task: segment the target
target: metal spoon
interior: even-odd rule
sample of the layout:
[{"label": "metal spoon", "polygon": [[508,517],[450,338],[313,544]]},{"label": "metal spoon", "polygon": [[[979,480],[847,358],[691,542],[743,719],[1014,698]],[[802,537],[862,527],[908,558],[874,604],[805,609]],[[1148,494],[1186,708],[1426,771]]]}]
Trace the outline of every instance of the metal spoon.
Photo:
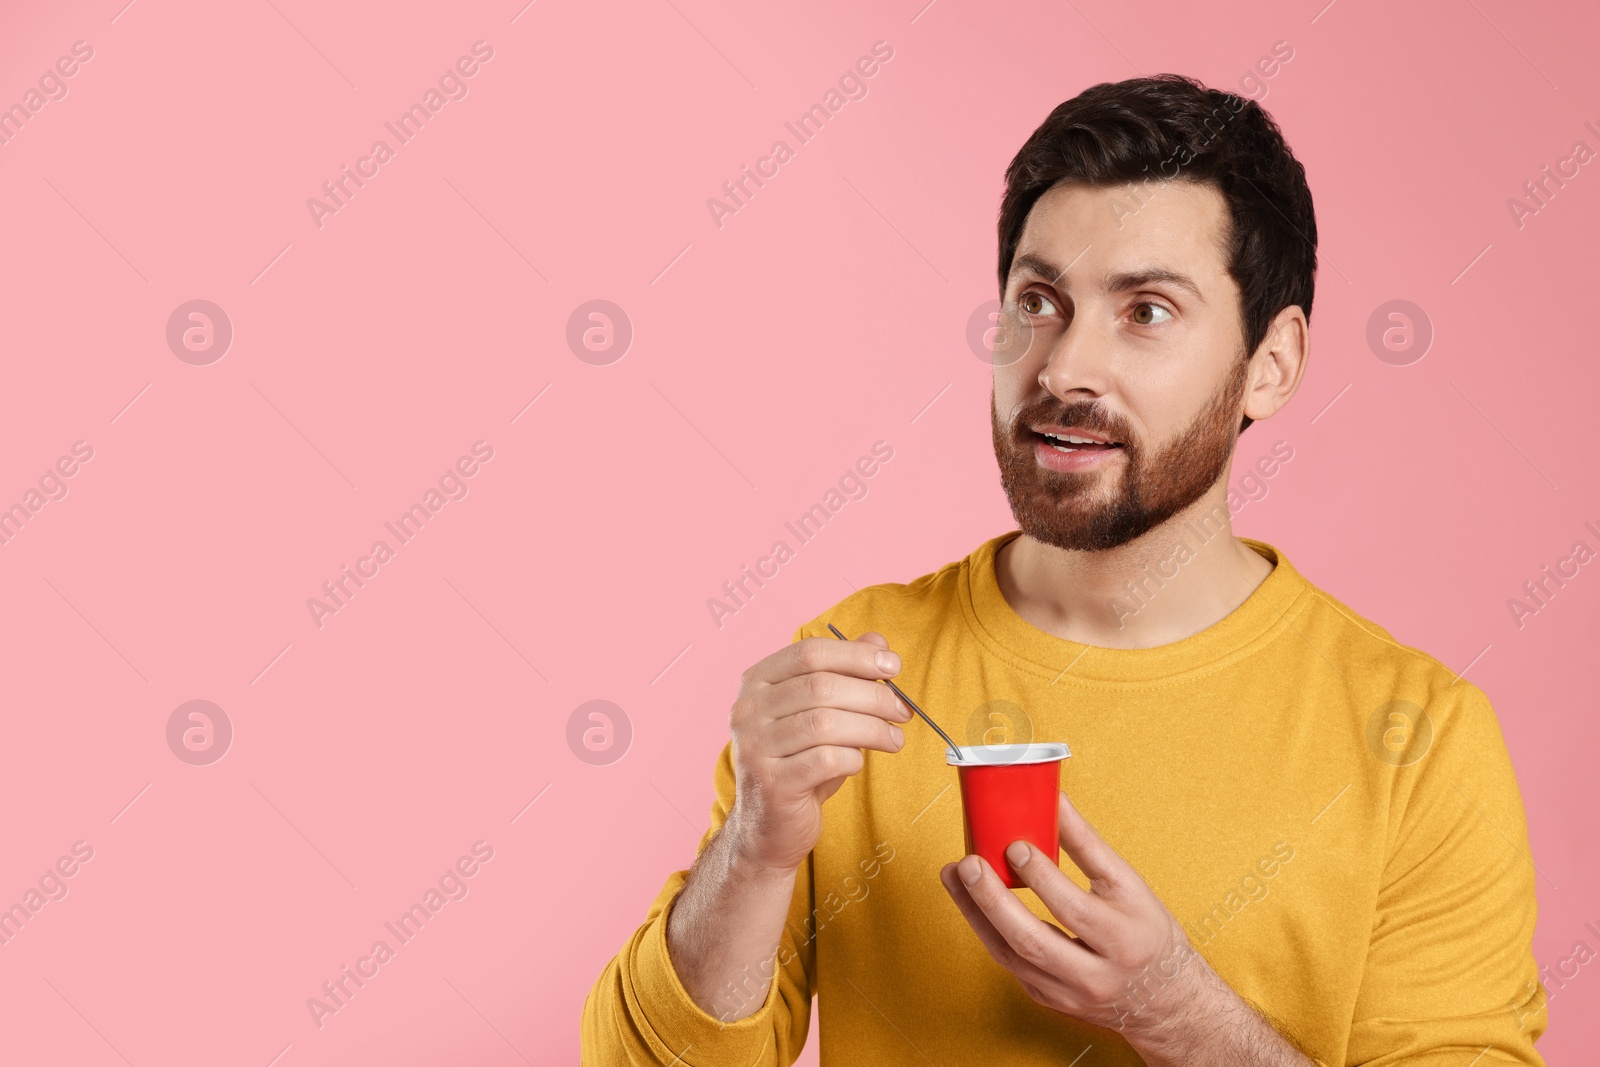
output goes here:
[{"label": "metal spoon", "polygon": [[[881,679],[887,686],[937,733],[953,750],[958,761],[966,762],[961,750],[945,732],[892,681],[888,679]],[[829,630],[837,637],[842,640],[850,640],[831,623],[827,623]]]}]

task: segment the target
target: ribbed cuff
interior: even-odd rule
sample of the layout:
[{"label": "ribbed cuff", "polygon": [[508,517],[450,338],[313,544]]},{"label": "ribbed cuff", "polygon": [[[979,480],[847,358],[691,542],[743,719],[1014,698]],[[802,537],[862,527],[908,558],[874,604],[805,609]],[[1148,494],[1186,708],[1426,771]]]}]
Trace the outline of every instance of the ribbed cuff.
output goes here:
[{"label": "ribbed cuff", "polygon": [[646,1020],[656,1039],[671,1049],[667,1059],[676,1054],[684,1065],[709,1065],[727,1062],[750,1063],[773,1041],[780,969],[774,960],[774,971],[761,1007],[755,1013],[728,1024],[702,1009],[686,991],[670,957],[665,939],[670,907],[637,939],[630,970],[635,977],[636,1008]]}]

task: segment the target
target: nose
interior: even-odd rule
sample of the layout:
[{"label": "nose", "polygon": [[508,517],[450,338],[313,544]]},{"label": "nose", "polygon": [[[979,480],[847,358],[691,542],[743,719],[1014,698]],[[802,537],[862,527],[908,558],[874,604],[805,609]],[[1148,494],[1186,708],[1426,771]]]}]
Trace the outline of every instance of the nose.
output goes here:
[{"label": "nose", "polygon": [[1056,338],[1039,373],[1039,383],[1052,394],[1063,401],[1101,396],[1106,392],[1111,368],[1112,345],[1109,339],[1095,329],[1090,316],[1080,314],[1074,316]]}]

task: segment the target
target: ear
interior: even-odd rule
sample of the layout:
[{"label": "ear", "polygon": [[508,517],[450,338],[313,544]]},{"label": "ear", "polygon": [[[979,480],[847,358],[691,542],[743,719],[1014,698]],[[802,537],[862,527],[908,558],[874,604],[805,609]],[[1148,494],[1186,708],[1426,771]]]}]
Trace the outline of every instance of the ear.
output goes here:
[{"label": "ear", "polygon": [[1309,359],[1309,325],[1303,310],[1297,305],[1289,305],[1278,312],[1257,350],[1252,356],[1246,390],[1243,414],[1254,421],[1268,418],[1282,408],[1298,389]]}]

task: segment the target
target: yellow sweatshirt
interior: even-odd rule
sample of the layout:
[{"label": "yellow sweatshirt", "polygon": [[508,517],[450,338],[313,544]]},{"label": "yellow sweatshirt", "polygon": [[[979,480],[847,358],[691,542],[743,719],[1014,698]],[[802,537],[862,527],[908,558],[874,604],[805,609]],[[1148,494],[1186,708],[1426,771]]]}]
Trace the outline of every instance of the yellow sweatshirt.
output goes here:
[{"label": "yellow sweatshirt", "polygon": [[[1546,1028],[1545,995],[1531,951],[1536,881],[1518,788],[1494,712],[1482,691],[1310,584],[1274,546],[1242,538],[1275,568],[1239,609],[1201,633],[1154,649],[1120,650],[1081,645],[1039,631],[1011,610],[994,579],[995,552],[1016,530],[985,542],[968,557],[908,583],[867,587],[799,628],[794,638],[881,631],[904,661],[897,683],[959,742],[1066,741],[1061,786],[1098,833],[1143,875],[1221,978],[1323,1066],[1543,1064],[1533,1044]],[[822,1067],[1101,1066],[1143,1063],[1117,1032],[1084,1024],[1036,1004],[983,947],[940,885],[939,868],[964,854],[960,794],[942,742],[920,719],[911,721],[899,753],[865,752],[865,767],[824,804],[824,833],[800,871],[776,969],[753,967],[744,994],[760,1010],[727,1026],[688,998],[665,948],[666,915],[688,872],[672,873],[641,926],[592,987],[581,1018],[584,1065],[789,1065],[807,1037],[812,996],[818,997]],[[729,747],[716,763],[710,837],[723,823],[736,796]],[[1042,919],[1050,916],[1031,889],[1017,893]],[[1060,866],[1082,887],[1088,881],[1063,852]]]}]

